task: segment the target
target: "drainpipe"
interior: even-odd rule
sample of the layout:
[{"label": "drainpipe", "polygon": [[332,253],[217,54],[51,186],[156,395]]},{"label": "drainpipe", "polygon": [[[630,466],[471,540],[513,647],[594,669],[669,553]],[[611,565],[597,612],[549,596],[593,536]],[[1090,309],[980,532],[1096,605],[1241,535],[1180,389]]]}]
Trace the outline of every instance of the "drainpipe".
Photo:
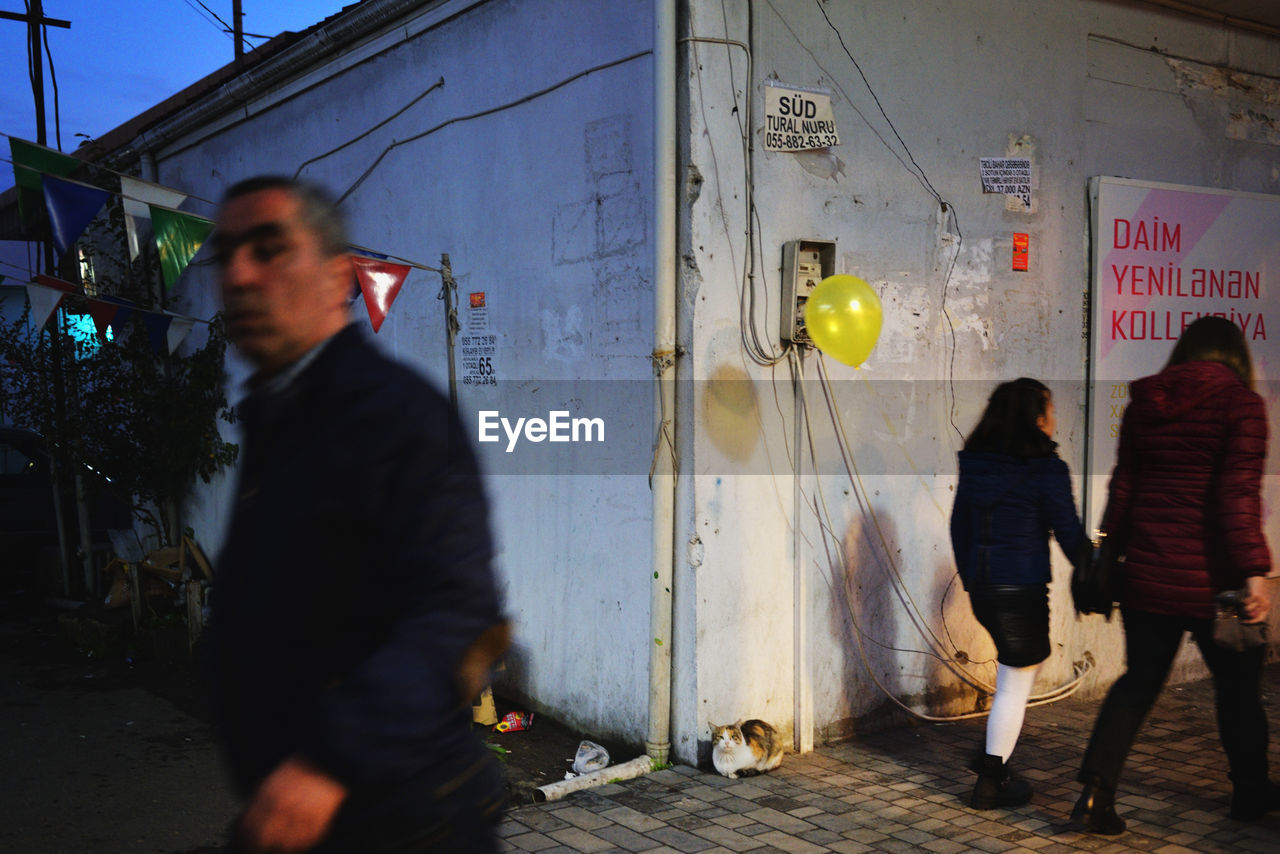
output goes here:
[{"label": "drainpipe", "polygon": [[655,373],[655,454],[650,481],[652,494],[652,572],[650,610],[649,720],[646,752],[656,765],[668,763],[671,743],[671,681],[672,587],[675,539],[675,434],[676,186],[675,118],[676,114],[676,0],[654,0],[654,197],[654,346],[652,357]]}]

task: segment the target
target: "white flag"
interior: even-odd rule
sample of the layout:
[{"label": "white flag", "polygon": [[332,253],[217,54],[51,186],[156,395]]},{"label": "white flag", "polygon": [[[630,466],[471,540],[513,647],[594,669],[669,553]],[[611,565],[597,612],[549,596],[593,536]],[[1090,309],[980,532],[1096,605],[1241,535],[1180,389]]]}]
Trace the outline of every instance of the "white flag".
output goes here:
[{"label": "white flag", "polygon": [[153,204],[176,209],[187,198],[186,194],[157,184],[121,175],[121,191],[131,260],[137,259],[140,249],[141,241],[147,237],[151,228],[150,212],[149,205]]}]

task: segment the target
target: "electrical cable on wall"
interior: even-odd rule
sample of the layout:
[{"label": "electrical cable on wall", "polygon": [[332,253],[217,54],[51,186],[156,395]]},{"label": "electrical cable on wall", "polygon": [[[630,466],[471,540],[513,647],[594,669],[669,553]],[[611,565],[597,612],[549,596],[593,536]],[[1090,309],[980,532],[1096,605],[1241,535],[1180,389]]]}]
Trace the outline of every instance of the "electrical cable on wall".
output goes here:
[{"label": "electrical cable on wall", "polygon": [[[798,377],[803,400],[803,373],[796,357],[796,349],[789,345],[780,353],[768,350],[760,343],[761,337],[756,327],[755,280],[753,270],[756,248],[756,237],[761,229],[758,211],[754,204],[753,192],[754,182],[751,167],[752,152],[751,137],[747,129],[751,127],[750,103],[747,107],[744,128],[743,121],[743,110],[738,101],[736,88],[733,84],[732,59],[732,48],[742,49],[748,58],[748,80],[752,79],[750,46],[731,39],[702,36],[693,36],[681,40],[682,42],[722,44],[729,48],[726,52],[730,67],[730,87],[734,103],[734,112],[739,116],[739,129],[744,149],[744,192],[746,196],[747,236],[750,259],[745,266],[740,288],[740,306],[741,338],[744,349],[753,360],[762,365],[774,366],[791,355],[794,376]],[[895,582],[895,590],[917,630],[921,633],[930,649],[926,651],[914,650],[900,650],[874,640],[863,631],[854,614],[849,614],[855,630],[865,665],[870,670],[862,643],[864,639],[886,648],[932,656],[945,664],[964,681],[983,693],[990,694],[994,692],[994,686],[960,669],[958,659],[941,651],[946,647],[931,629],[927,620],[906,588],[905,582],[890,555],[890,548],[880,530],[880,545],[889,562]],[[939,203],[955,230],[958,239],[962,240],[954,208],[943,200],[922,170],[907,151],[907,155],[921,183]],[[1079,678],[1067,685],[1036,697],[1033,701],[1046,702],[1069,695],[1079,684]],[[834,396],[824,375],[824,389],[837,431],[844,437],[843,427],[834,404]],[[847,449],[842,447],[842,455],[855,489],[859,491],[860,498],[866,494],[852,465]],[[951,256],[944,284],[944,314],[950,325],[950,318],[945,311],[945,291],[957,262],[959,246],[957,242],[956,252]],[[716,187],[719,191],[719,163],[713,142],[709,142]],[[828,512],[826,522],[819,516],[819,524],[824,536],[824,548],[827,535],[835,537]],[[693,66],[700,93],[702,84],[701,66],[695,46]],[[864,502],[864,509],[870,514],[878,530],[879,523],[868,503]],[[725,226],[727,238],[732,239],[721,207],[721,219]],[[907,146],[894,128],[894,133],[905,151]],[[852,603],[852,591],[846,589],[846,600]],[[814,454],[812,435],[810,430],[810,455]],[[805,400],[806,430],[810,423]],[[954,327],[952,327],[952,352],[954,360]],[[704,105],[703,117],[704,123],[710,125],[706,118]],[[932,720],[948,720],[956,718],[928,718]],[[825,508],[825,500],[819,489],[819,495]],[[1082,675],[1077,665],[1077,676]],[[954,400],[954,385],[951,393]],[[722,13],[725,6],[722,0]],[[849,565],[842,561],[841,566]],[[814,458],[815,471],[817,466]]]},{"label": "electrical cable on wall", "polygon": [[[815,0],[815,4],[828,26],[835,34],[841,48],[854,67],[884,120],[901,148],[906,160],[898,159],[917,179],[938,204],[948,227],[953,227],[956,238],[954,249],[942,287],[940,311],[947,323],[950,335],[947,379],[951,399],[948,409],[950,423],[962,442],[964,437],[955,422],[955,413],[957,402],[955,391],[954,364],[957,349],[954,324],[946,305],[951,280],[963,243],[963,236],[954,204],[947,201],[935,187],[915,158],[907,144],[892,121],[862,68],[845,42],[842,32],[830,18],[821,0]],[[891,149],[884,137],[877,133],[877,137]]]},{"label": "electrical cable on wall", "polygon": [[517,99],[476,112],[451,118],[437,124],[423,131],[401,140],[395,140],[386,147],[356,180],[336,199],[340,204],[366,181],[390,152],[399,147],[426,137],[454,124],[476,119],[501,112],[524,104],[546,95],[593,73],[625,64],[653,53],[652,49],[647,49],[585,69],[546,87],[527,94]]},{"label": "electrical cable on wall", "polygon": [[397,111],[358,135],[327,151],[302,162],[297,168],[293,176],[296,180],[306,167],[341,151],[375,132],[400,116],[432,92],[443,87],[445,82],[442,75],[438,81],[416,96]]},{"label": "electrical cable on wall", "polygon": [[[994,694],[995,687],[962,669],[954,656],[941,654],[944,644],[929,627],[926,619],[908,590],[868,496],[852,455],[851,445],[836,406],[822,354],[818,353],[817,364],[826,402],[837,432],[837,443],[852,486],[864,510],[870,517],[879,539],[883,555],[891,570],[891,578],[895,583],[895,592],[907,607],[908,615],[931,649],[927,651],[901,649],[875,641],[861,629],[853,604],[855,599],[850,575],[845,573],[845,599],[858,642],[860,656],[869,675],[890,700],[916,717],[933,722],[961,720],[983,716],[986,711],[967,713],[957,716],[933,716],[920,713],[902,703],[881,684],[866,655],[863,639],[871,640],[884,648],[899,652],[910,652],[934,657],[965,682],[986,694]],[[1068,697],[1076,692],[1094,665],[1092,655],[1087,651],[1082,659],[1073,663],[1073,679],[1063,685],[1031,697],[1029,705],[1042,705]],[[847,568],[850,564],[842,542],[836,537],[820,484],[816,488],[827,520],[819,519],[825,546],[828,534],[835,542],[837,563],[831,562],[831,549],[827,548],[829,565]],[[801,382],[802,398],[807,426],[812,422]],[[810,453],[814,454],[812,432],[809,432]]]}]

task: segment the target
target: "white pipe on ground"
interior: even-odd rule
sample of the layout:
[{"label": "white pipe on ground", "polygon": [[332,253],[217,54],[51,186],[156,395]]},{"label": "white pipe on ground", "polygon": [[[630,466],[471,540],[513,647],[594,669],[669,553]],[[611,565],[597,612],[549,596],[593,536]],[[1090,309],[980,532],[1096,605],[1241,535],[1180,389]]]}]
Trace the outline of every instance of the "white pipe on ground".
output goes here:
[{"label": "white pipe on ground", "polygon": [[535,791],[535,799],[539,801],[553,801],[573,792],[613,782],[636,778],[655,770],[655,762],[649,756],[642,756],[625,763],[604,768],[597,771],[538,787]]}]

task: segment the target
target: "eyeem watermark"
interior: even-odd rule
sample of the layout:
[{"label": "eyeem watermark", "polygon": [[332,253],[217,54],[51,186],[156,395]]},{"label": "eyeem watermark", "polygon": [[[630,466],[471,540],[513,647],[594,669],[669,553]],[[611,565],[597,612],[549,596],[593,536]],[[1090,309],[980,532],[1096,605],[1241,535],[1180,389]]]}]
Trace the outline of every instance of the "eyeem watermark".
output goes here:
[{"label": "eyeem watermark", "polygon": [[538,443],[545,441],[573,443],[586,442],[605,442],[605,423],[603,418],[570,417],[570,412],[566,410],[549,411],[547,419],[518,417],[513,423],[496,410],[480,410],[478,414],[478,442],[500,442],[499,428],[505,433],[507,441],[505,451],[511,454],[522,437],[529,442]]}]

